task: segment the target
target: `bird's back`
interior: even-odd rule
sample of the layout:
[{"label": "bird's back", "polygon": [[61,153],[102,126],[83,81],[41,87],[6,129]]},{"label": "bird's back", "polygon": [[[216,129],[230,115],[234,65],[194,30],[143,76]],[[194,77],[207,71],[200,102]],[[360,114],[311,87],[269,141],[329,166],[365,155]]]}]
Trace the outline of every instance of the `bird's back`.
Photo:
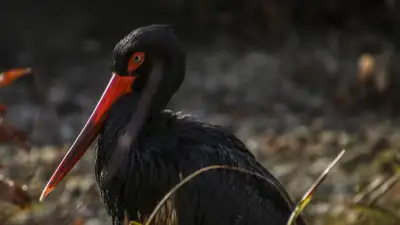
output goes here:
[{"label": "bird's back", "polygon": [[[145,125],[131,150],[128,174],[121,174],[109,187],[116,188],[116,183],[121,183],[120,188],[125,190],[123,192],[115,190],[115,193],[124,193],[123,196],[110,195],[111,191],[104,187],[102,191],[109,195],[105,202],[114,213],[120,211],[119,207],[127,211],[131,219],[138,220],[144,220],[164,195],[183,178],[203,167],[214,165],[224,165],[241,168],[266,177],[268,181],[251,175],[229,170],[216,170],[206,172],[196,177],[176,192],[168,203],[161,211],[160,221],[152,224],[165,224],[168,219],[168,224],[199,225],[218,225],[227,224],[232,225],[285,224],[291,213],[293,205],[285,190],[275,178],[263,167],[256,160],[243,143],[230,133],[216,126],[200,122],[188,116],[165,112],[152,119]],[[110,140],[111,136],[103,136],[99,141],[99,153],[107,144],[106,140]],[[117,204],[113,199],[120,199]],[[109,135],[113,132],[106,132]]]}]

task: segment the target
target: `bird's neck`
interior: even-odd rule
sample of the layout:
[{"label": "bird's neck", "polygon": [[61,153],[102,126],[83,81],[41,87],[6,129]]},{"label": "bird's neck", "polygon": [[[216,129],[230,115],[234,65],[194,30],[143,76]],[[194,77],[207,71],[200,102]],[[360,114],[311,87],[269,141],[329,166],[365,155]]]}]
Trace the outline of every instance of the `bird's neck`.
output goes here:
[{"label": "bird's neck", "polygon": [[123,129],[135,115],[142,113],[142,119],[141,117],[142,126],[145,126],[147,122],[150,118],[155,118],[164,111],[164,110],[167,105],[168,101],[161,101],[162,99],[155,97],[147,107],[143,109],[143,97],[141,94],[134,92],[130,93],[130,94],[123,96],[114,103],[110,110],[106,123],[113,123],[112,127],[113,126],[120,126],[120,129]]}]

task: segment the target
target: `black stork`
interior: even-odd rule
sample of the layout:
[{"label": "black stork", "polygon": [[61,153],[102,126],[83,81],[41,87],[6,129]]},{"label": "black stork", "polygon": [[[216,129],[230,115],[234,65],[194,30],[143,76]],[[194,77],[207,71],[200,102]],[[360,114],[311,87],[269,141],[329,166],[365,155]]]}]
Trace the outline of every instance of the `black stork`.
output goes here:
[{"label": "black stork", "polygon": [[[112,77],[91,116],[81,132],[43,190],[41,200],[46,197],[74,166],[94,141],[98,137],[95,170],[97,182],[105,205],[115,224],[122,224],[125,215],[132,221],[143,222],[166,193],[184,177],[201,168],[212,165],[224,165],[242,168],[267,177],[268,181],[247,174],[224,170],[215,170],[200,175],[176,192],[161,211],[161,216],[151,224],[168,225],[178,224],[185,225],[285,225],[294,206],[288,194],[276,178],[256,160],[243,143],[231,133],[217,126],[199,121],[190,116],[165,110],[168,102],[183,82],[185,74],[185,53],[172,28],[167,25],[152,25],[138,28],[118,42],[113,52]],[[137,124],[138,129],[132,142],[123,150],[117,149],[119,142],[127,131],[127,124]],[[300,217],[296,223],[302,225],[306,223]]]}]

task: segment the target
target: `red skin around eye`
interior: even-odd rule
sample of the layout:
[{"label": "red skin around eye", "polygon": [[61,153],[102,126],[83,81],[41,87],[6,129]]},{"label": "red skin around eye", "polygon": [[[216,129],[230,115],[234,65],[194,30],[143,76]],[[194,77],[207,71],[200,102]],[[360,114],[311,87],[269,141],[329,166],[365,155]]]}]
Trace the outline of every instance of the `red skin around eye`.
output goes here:
[{"label": "red skin around eye", "polygon": [[[144,52],[136,52],[138,53],[134,53],[130,59],[128,63],[128,72],[130,73],[134,71],[144,62],[145,56]],[[139,62],[135,60],[136,57],[140,57],[142,59]]]}]

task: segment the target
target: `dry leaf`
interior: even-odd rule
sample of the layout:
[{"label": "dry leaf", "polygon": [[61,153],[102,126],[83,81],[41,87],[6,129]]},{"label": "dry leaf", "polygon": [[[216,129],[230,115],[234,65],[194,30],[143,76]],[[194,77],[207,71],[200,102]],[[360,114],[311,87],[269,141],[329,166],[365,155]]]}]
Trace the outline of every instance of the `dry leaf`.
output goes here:
[{"label": "dry leaf", "polygon": [[0,120],[0,143],[12,143],[26,150],[27,151],[29,151],[31,147],[27,136],[24,132],[13,126],[8,124],[3,121]]},{"label": "dry leaf", "polygon": [[361,82],[366,82],[366,80],[370,79],[371,76],[375,69],[376,63],[374,62],[376,62],[373,56],[369,54],[364,54],[362,55],[361,55],[358,61],[358,77]]},{"label": "dry leaf", "polygon": [[32,202],[29,193],[26,191],[26,187],[22,186],[18,186],[15,182],[7,178],[6,178],[2,175],[0,175],[0,201],[5,202],[7,202],[18,206],[22,209],[24,209],[30,207]]},{"label": "dry leaf", "polygon": [[390,61],[392,54],[392,50],[388,49],[383,52],[378,54],[370,54],[364,53],[366,54],[361,55],[358,61],[358,79],[360,83],[365,84],[369,82],[373,82],[373,85],[376,90],[380,92],[384,92],[387,88],[389,84],[389,76],[388,72]]}]

